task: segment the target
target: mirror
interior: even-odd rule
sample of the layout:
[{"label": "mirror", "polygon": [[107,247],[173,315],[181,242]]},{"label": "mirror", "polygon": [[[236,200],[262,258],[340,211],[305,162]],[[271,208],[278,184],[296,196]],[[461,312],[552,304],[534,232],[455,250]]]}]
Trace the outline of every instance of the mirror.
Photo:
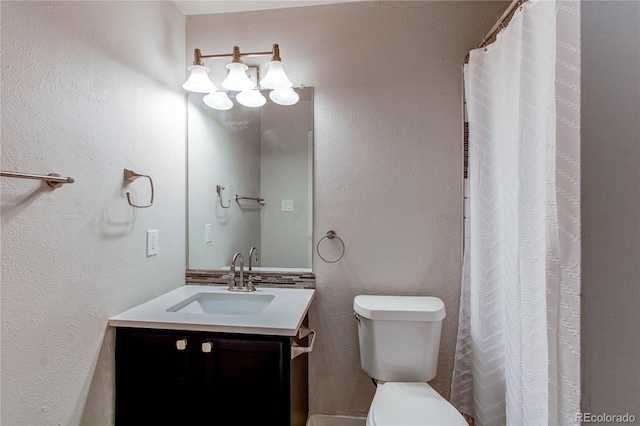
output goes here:
[{"label": "mirror", "polygon": [[258,108],[245,107],[235,102],[232,109],[226,111],[214,110],[203,103],[204,94],[192,93],[188,95],[188,260],[190,269],[227,269],[236,251],[243,254],[246,270],[249,260],[249,250],[254,246],[258,248],[259,260],[251,259],[255,271],[300,271],[311,272],[312,253],[313,159],[313,87],[296,89],[300,97],[299,103],[291,106],[284,106],[273,103],[265,90],[266,105]]}]

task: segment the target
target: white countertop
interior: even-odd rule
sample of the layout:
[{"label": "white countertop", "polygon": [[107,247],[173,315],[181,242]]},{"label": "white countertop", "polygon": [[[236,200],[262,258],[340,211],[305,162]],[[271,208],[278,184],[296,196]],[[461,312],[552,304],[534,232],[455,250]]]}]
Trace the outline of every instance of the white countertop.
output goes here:
[{"label": "white countertop", "polygon": [[290,336],[295,336],[311,304],[315,291],[311,289],[262,287],[251,293],[234,293],[250,295],[275,295],[274,300],[257,315],[239,315],[174,312],[166,311],[182,301],[199,293],[230,293],[225,286],[211,286],[185,285],[124,312],[109,319],[109,326],[179,330],[189,330],[251,334]]}]

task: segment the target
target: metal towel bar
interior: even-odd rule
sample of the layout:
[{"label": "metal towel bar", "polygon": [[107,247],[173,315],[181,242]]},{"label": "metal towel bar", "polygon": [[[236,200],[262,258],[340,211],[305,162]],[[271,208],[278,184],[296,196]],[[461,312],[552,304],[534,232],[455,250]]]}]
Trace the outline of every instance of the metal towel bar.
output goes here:
[{"label": "metal towel bar", "polygon": [[64,184],[70,184],[76,181],[71,177],[63,177],[56,173],[51,173],[47,176],[31,174],[19,172],[15,172],[1,171],[0,176],[5,177],[28,179],[39,180],[46,181],[47,185],[55,189],[60,187]]},{"label": "metal towel bar", "polygon": [[265,199],[259,198],[254,198],[235,195],[235,199],[236,201],[241,200],[252,200],[258,202],[259,204],[263,204],[264,200]]}]

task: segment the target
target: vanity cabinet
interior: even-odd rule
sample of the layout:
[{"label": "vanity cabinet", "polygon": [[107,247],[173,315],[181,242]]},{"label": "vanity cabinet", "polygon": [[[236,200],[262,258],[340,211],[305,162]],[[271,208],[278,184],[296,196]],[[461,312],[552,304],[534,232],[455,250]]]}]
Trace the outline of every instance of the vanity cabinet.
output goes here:
[{"label": "vanity cabinet", "polygon": [[[288,426],[305,425],[308,411],[307,396],[307,355],[303,354],[291,360],[291,346],[295,337],[171,330],[161,330],[117,327],[116,335],[116,425],[140,424],[144,421],[171,424],[248,425],[264,424]],[[299,344],[306,345],[306,339],[296,340]]]}]

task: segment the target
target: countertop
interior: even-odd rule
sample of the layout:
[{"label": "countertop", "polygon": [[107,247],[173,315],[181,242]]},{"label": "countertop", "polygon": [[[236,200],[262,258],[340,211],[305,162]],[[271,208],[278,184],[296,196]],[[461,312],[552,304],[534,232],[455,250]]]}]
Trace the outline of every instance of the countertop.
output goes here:
[{"label": "countertop", "polygon": [[258,287],[255,292],[247,293],[233,293],[241,295],[275,295],[274,299],[258,315],[208,314],[204,313],[174,312],[166,311],[185,300],[199,293],[230,293],[225,286],[215,286],[185,285],[162,295],[157,297],[109,319],[109,326],[177,330],[187,330],[251,334],[290,336],[295,336],[311,304],[315,293],[314,289]]}]

